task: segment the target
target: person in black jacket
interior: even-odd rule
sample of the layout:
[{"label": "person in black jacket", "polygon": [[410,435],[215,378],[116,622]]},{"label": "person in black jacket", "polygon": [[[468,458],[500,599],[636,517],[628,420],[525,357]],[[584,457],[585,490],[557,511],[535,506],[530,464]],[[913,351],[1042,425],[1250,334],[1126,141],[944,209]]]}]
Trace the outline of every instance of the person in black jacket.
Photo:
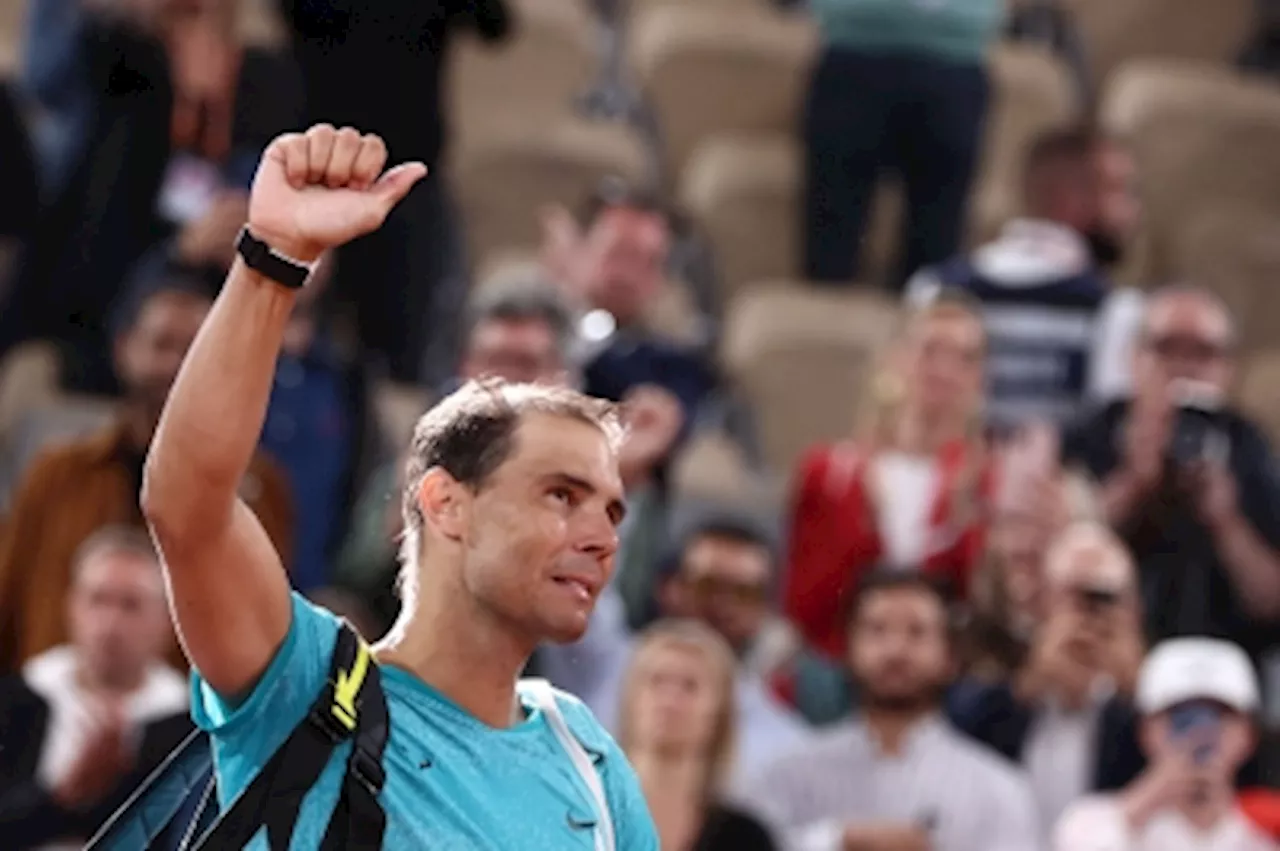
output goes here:
[{"label": "person in black jacket", "polygon": [[192,729],[186,713],[188,688],[185,678],[160,660],[172,638],[158,561],[145,534],[133,529],[106,526],[84,543],[74,564],[75,577],[67,605],[72,641],[30,659],[19,674],[0,682],[0,836],[6,849],[80,847],[140,782]]},{"label": "person in black jacket", "polygon": [[0,81],[0,186],[5,187],[5,194],[0,207],[0,238],[24,236],[34,223],[38,189],[33,155],[29,139],[10,86]]}]

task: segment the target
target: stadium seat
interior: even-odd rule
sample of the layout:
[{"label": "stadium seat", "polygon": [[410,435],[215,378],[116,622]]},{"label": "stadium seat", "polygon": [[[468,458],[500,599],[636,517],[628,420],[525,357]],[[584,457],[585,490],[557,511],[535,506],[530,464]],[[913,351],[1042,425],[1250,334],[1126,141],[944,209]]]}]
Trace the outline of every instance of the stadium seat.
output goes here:
[{"label": "stadium seat", "polygon": [[15,76],[21,61],[24,38],[24,22],[28,0],[0,0],[0,78],[11,78]]},{"label": "stadium seat", "polygon": [[815,29],[807,19],[770,10],[726,12],[723,6],[701,3],[658,6],[637,17],[633,25],[629,55],[642,96],[654,113],[663,149],[663,165],[670,185],[675,186],[698,143],[718,133],[773,134],[792,131],[796,125],[809,68],[817,43]]},{"label": "stadium seat", "polygon": [[632,16],[640,16],[653,9],[668,6],[697,6],[705,8],[713,7],[720,10],[727,10],[735,12],[744,11],[750,12],[766,10],[774,4],[774,0],[629,0],[628,6],[629,12]]},{"label": "stadium seat", "polygon": [[1280,395],[1275,391],[1280,384],[1280,347],[1276,347],[1273,340],[1273,347],[1249,355],[1244,361],[1237,390],[1237,401],[1244,413],[1263,428],[1273,445],[1280,444]]},{"label": "stadium seat", "polygon": [[278,0],[240,0],[240,13],[238,27],[241,40],[246,45],[271,49],[285,47],[289,41],[285,23],[280,14]]},{"label": "stadium seat", "polygon": [[1255,28],[1257,0],[1108,0],[1064,0],[1074,17],[1086,47],[1089,66],[1094,80],[1103,86],[1108,85],[1112,73],[1129,61],[1140,59],[1197,60],[1226,65],[1234,60]]},{"label": "stadium seat", "polygon": [[1181,274],[1173,259],[1199,212],[1225,206],[1235,209],[1251,208],[1265,217],[1280,216],[1280,89],[1227,70],[1187,63],[1143,62],[1128,65],[1117,73],[1104,95],[1100,118],[1105,127],[1129,141],[1142,168],[1146,267],[1138,273],[1142,280],[1153,282],[1168,280]]},{"label": "stadium seat", "polygon": [[515,22],[509,42],[489,46],[468,35],[452,45],[447,94],[456,148],[461,149],[482,141],[500,128],[516,133],[527,130],[530,122],[571,114],[575,99],[588,89],[599,61],[596,24],[585,0],[517,0],[511,4]]},{"label": "stadium seat", "polygon": [[789,471],[801,453],[814,442],[839,438],[850,433],[871,365],[897,326],[898,303],[889,296],[865,289],[840,293],[811,288],[804,283],[775,283],[754,287],[736,296],[726,316],[721,356],[725,371],[745,400],[754,408],[764,460],[775,473]]},{"label": "stadium seat", "polygon": [[374,384],[371,396],[375,417],[387,446],[393,447],[398,451],[402,448],[408,446],[418,420],[433,402],[430,392],[418,386],[383,381]]},{"label": "stadium seat", "polygon": [[1033,140],[1047,130],[1067,124],[1080,114],[1081,106],[1067,67],[1044,48],[1023,44],[1000,44],[992,53],[988,65],[992,88],[992,102],[985,135],[983,156],[970,201],[969,222],[970,242],[979,243],[989,240],[1007,220],[1021,212],[1021,175],[1026,152]]},{"label": "stadium seat", "polygon": [[496,249],[535,250],[541,239],[538,209],[554,202],[576,208],[605,176],[616,175],[630,182],[642,183],[648,178],[649,162],[643,143],[628,127],[566,118],[558,122],[543,121],[526,127],[523,133],[498,134],[482,143],[457,151],[454,163],[454,183],[467,227],[469,257],[483,258]]},{"label": "stadium seat", "polygon": [[1241,348],[1246,352],[1275,344],[1280,337],[1280,240],[1280,211],[1256,206],[1239,206],[1228,204],[1195,211],[1179,226],[1172,247],[1172,279],[1183,280],[1209,287],[1221,295],[1230,307],[1239,327]]},{"label": "stadium seat", "polygon": [[7,444],[18,422],[28,410],[47,404],[57,397],[60,365],[58,350],[52,342],[33,341],[17,345],[0,360],[0,446]]},{"label": "stadium seat", "polygon": [[4,450],[0,455],[0,506],[5,506],[11,493],[29,464],[42,451],[85,436],[106,426],[116,410],[115,401],[108,398],[61,394],[24,409],[14,423]]}]

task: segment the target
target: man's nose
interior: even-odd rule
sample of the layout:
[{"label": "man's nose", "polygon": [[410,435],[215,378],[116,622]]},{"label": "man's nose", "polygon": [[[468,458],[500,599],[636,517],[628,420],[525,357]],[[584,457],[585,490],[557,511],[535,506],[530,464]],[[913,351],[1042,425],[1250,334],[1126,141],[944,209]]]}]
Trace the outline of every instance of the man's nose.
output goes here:
[{"label": "man's nose", "polygon": [[619,535],[617,526],[605,510],[584,512],[576,533],[576,546],[580,551],[600,557],[607,557],[613,555],[619,547]]}]

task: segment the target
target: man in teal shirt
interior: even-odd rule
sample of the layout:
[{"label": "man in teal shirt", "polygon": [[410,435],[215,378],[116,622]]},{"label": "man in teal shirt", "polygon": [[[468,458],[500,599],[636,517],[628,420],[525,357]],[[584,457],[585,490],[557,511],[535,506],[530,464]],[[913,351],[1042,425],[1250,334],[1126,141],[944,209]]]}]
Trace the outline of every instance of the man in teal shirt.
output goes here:
[{"label": "man in teal shirt", "polygon": [[803,118],[806,172],[804,234],[806,276],[818,282],[847,282],[856,278],[858,253],[876,180],[882,170],[895,169],[903,180],[907,204],[902,253],[893,283],[899,287],[919,268],[946,260],[959,249],[969,189],[978,159],[989,94],[984,58],[1003,25],[1005,0],[807,0],[822,33],[824,47],[814,71]]},{"label": "man in teal shirt", "polygon": [[[614,743],[577,699],[560,693],[542,697],[516,680],[538,642],[576,640],[585,630],[596,598],[611,574],[624,505],[616,452],[619,425],[609,405],[564,389],[472,383],[427,412],[416,428],[407,473],[402,617],[372,652],[379,666],[390,719],[380,805],[387,818],[381,847],[502,851],[556,849],[658,851],[656,835],[634,773]],[[175,622],[195,674],[195,719],[212,737],[220,803],[226,804],[246,787],[307,712],[324,685],[338,627],[335,617],[292,595],[278,556],[237,492],[261,428],[286,324],[308,267],[324,252],[374,229],[426,170],[414,163],[383,172],[386,147],[377,137],[321,125],[276,139],[265,154],[252,190],[247,234],[273,253],[244,248],[181,370],[151,448],[143,483],[143,509],[164,560]],[[340,746],[303,802],[289,848],[309,851],[320,846],[341,787],[350,742]],[[248,847],[267,848],[262,830]]]}]

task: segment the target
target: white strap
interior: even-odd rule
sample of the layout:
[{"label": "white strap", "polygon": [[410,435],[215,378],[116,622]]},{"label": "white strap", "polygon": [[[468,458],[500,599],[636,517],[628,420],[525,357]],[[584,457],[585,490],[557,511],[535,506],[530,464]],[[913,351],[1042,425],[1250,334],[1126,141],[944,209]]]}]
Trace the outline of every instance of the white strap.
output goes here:
[{"label": "white strap", "polygon": [[595,836],[596,851],[616,851],[615,834],[608,801],[601,778],[591,758],[571,731],[562,713],[553,688],[547,680],[530,678],[521,681],[522,689],[532,696],[537,706],[545,715],[550,726],[591,794],[598,820]]}]

